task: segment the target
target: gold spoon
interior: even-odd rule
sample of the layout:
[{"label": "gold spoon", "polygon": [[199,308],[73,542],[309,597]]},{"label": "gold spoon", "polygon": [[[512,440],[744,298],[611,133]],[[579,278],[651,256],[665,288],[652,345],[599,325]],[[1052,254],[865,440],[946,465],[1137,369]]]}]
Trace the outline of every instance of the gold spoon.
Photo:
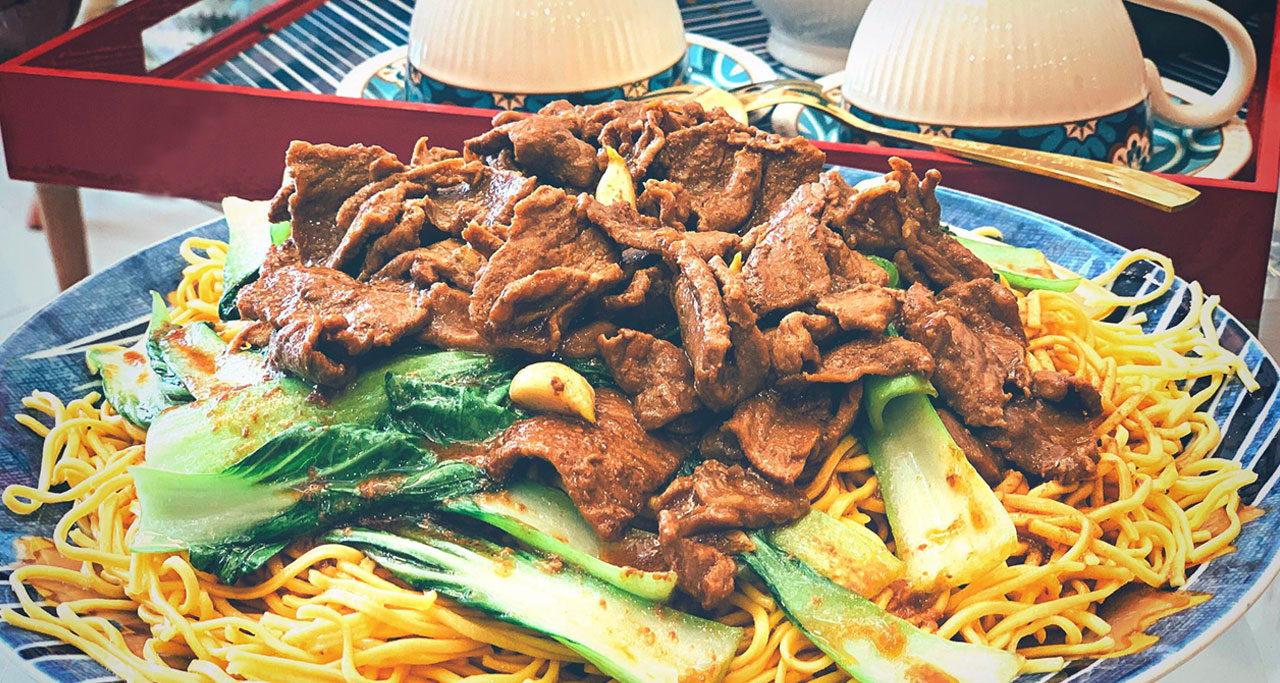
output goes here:
[{"label": "gold spoon", "polygon": [[[1195,189],[1152,174],[1109,163],[1042,151],[890,129],[864,121],[842,107],[822,91],[822,86],[816,82],[791,79],[780,79],[741,86],[731,92],[705,85],[681,85],[649,93],[644,99],[692,99],[708,107],[721,106],[736,120],[745,121],[746,113],[788,103],[799,104],[820,110],[855,128],[874,135],[907,141],[941,150],[963,158],[1024,171],[1098,189],[1169,212],[1179,211],[1195,203],[1200,193]],[[728,99],[736,100],[736,106],[731,110]]]}]

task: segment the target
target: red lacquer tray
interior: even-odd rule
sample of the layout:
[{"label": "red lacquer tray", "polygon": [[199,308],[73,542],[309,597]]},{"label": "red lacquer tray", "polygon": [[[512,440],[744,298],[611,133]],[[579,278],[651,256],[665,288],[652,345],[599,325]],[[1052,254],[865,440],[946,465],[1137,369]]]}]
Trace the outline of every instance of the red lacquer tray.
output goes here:
[{"label": "red lacquer tray", "polygon": [[[435,144],[454,147],[487,128],[492,111],[456,107],[366,100],[212,84],[194,79],[321,4],[326,0],[280,0],[151,72],[144,65],[142,31],[192,4],[195,0],[136,0],[0,66],[0,125],[10,177],[24,180],[208,199],[231,195],[267,197],[279,186],[284,151],[290,140],[378,144],[406,156],[419,136],[428,134]],[[947,186],[982,194],[1052,216],[1128,246],[1153,248],[1172,256],[1184,278],[1201,280],[1207,291],[1221,293],[1225,305],[1243,319],[1256,319],[1260,310],[1275,209],[1280,157],[1280,29],[1273,14],[1259,46],[1259,76],[1249,103],[1248,125],[1254,141],[1254,156],[1234,180],[1175,177],[1203,192],[1198,204],[1173,216],[1092,190],[1012,171],[967,163],[943,154],[821,142],[831,163],[871,169],[884,168],[887,155],[898,154],[921,166],[941,169]]]}]

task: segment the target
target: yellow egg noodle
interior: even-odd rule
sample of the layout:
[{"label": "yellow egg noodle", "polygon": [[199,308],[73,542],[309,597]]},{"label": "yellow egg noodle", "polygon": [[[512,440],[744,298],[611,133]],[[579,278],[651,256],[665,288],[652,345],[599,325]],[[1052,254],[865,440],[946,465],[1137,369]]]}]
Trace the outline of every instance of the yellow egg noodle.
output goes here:
[{"label": "yellow egg noodle", "polygon": [[[174,682],[253,680],[438,682],[603,681],[607,679],[558,642],[481,616],[431,592],[409,590],[386,579],[360,551],[340,545],[290,548],[255,577],[253,585],[227,586],[192,568],[182,555],[134,555],[128,551],[140,508],[127,467],[143,462],[145,433],[123,420],[96,393],[65,403],[49,393],[35,392],[23,402],[31,413],[16,418],[45,440],[36,486],[13,485],[4,491],[3,503],[16,513],[31,514],[47,503],[72,503],[47,539],[24,539],[19,548],[26,558],[9,579],[23,609],[4,609],[4,621],[71,643],[126,680]],[[1198,411],[1230,376],[1238,376],[1251,391],[1256,384],[1241,360],[1219,345],[1211,317],[1218,300],[1190,284],[1191,311],[1181,322],[1158,334],[1143,334],[1140,319],[1101,322],[1110,310],[1159,298],[1172,284],[1172,264],[1161,255],[1139,250],[1081,289],[1086,299],[1044,290],[1018,294],[1032,369],[1055,369],[1087,378],[1101,390],[1106,418],[1098,427],[1101,456],[1096,479],[1068,486],[1050,482],[1031,488],[1019,473],[1011,473],[995,490],[1016,524],[1022,546],[1007,565],[932,600],[939,634],[1017,651],[1029,657],[1027,670],[1053,670],[1064,658],[1113,654],[1121,647],[1097,612],[1102,601],[1126,584],[1180,587],[1193,567],[1230,551],[1241,526],[1239,489],[1256,478],[1236,462],[1208,457],[1221,438],[1211,415]],[[729,683],[851,680],[793,626],[762,587],[743,580],[717,618],[743,629],[744,637],[726,679]],[[864,449],[850,435],[829,453],[805,490],[815,506],[850,525],[866,525],[892,543],[876,481]],[[175,322],[216,321],[225,243],[191,237],[180,248],[187,265],[178,289],[169,296]],[[1167,275],[1163,285],[1142,297],[1120,297],[1103,290],[1124,268],[1140,260],[1154,261]],[[873,599],[883,607],[894,599],[892,586]],[[1197,378],[1209,378],[1203,391],[1189,391]]]}]

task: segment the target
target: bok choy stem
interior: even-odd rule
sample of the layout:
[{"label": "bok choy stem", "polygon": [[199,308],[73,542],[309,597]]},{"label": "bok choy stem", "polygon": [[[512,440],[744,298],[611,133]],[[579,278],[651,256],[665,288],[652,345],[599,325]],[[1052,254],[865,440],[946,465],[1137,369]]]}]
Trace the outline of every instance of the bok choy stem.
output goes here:
[{"label": "bok choy stem", "polygon": [[[906,563],[906,578],[917,591],[934,592],[967,582],[1005,562],[1017,544],[1016,530],[1007,512],[952,439],[929,400],[930,387],[927,382],[894,378],[868,377],[864,397],[869,423],[863,430],[863,438],[878,480],[895,540],[896,555]],[[911,385],[918,390],[905,391]]]}]

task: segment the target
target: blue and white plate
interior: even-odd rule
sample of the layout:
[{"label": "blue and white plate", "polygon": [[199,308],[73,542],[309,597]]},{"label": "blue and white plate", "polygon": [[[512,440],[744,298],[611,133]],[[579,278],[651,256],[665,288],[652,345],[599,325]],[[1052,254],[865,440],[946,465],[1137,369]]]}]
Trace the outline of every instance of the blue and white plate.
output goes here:
[{"label": "blue and white plate", "polygon": [[[689,44],[687,55],[688,70],[685,76],[685,81],[728,89],[755,82],[777,78],[776,72],[762,59],[744,49],[720,40],[694,33],[685,33]],[[351,70],[338,84],[336,94],[356,98],[405,100],[405,69],[407,58],[407,47],[401,46],[387,50],[364,61]]]},{"label": "blue and white plate", "polygon": [[[1237,116],[1221,126],[1200,130],[1174,128],[1157,121],[1153,123],[1150,159],[1143,170],[1210,178],[1230,178],[1244,166],[1252,152],[1252,138],[1243,120]],[[859,134],[830,116],[798,105],[783,105],[775,108],[770,120],[774,131],[786,135],[798,135],[822,141],[851,142]],[[1177,100],[1194,103],[1209,99],[1209,95],[1191,86],[1166,78],[1162,80],[1168,93]],[[843,77],[843,71],[816,80],[837,97]]]},{"label": "blue and white plate", "polygon": [[[1264,516],[1247,524],[1236,541],[1237,551],[1208,563],[1193,574],[1184,589],[1209,592],[1215,596],[1203,604],[1160,622],[1150,630],[1161,640],[1147,650],[1124,658],[1073,662],[1064,673],[1024,676],[1021,683],[1070,681],[1078,683],[1155,680],[1191,657],[1240,617],[1280,569],[1280,488],[1276,487],[1280,453],[1274,441],[1280,425],[1276,363],[1236,318],[1218,309],[1213,314],[1224,347],[1242,355],[1262,387],[1250,395],[1236,379],[1226,383],[1209,408],[1224,436],[1215,456],[1237,460],[1260,475],[1258,481],[1242,491],[1243,502],[1266,509]],[[21,399],[39,388],[66,399],[81,396],[95,384],[87,374],[82,353],[92,344],[133,339],[143,331],[151,290],[170,291],[179,280],[183,262],[177,253],[180,242],[191,235],[226,239],[227,226],[219,219],[140,251],[69,290],[41,310],[0,345],[0,487],[15,483],[34,485],[39,468],[42,441],[12,418],[21,409]],[[1041,215],[965,192],[939,190],[944,220],[963,229],[998,225],[1010,243],[1042,249],[1052,260],[1090,277],[1101,273],[1127,253],[1121,246]],[[61,683],[105,683],[116,679],[107,671],[72,648],[47,637],[0,624],[0,677],[8,681],[15,672]],[[14,562],[12,540],[20,535],[47,534],[66,506],[48,506],[32,517],[17,516],[0,506],[0,566]],[[1187,313],[1190,299],[1185,282],[1178,280],[1167,295],[1142,307],[1151,331],[1164,329]],[[1115,289],[1124,295],[1150,290],[1165,276],[1148,262],[1132,264],[1116,282]],[[0,604],[15,606],[15,597],[6,582],[0,582]],[[872,176],[866,171],[841,169],[851,183]]]}]

